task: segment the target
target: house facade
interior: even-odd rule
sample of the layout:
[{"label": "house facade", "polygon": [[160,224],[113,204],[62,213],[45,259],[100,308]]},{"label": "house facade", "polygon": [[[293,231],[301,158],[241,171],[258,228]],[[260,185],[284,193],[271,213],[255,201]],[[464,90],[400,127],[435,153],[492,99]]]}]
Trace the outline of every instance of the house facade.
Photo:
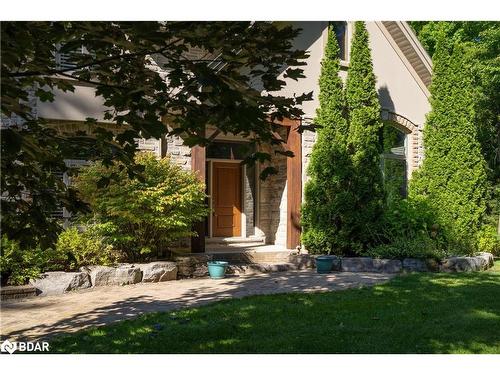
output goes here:
[{"label": "house facade", "polygon": [[[293,22],[294,26],[303,30],[294,42],[295,47],[309,51],[309,57],[303,67],[306,78],[296,81],[288,80],[282,94],[291,95],[313,91],[313,100],[303,103],[304,118],[283,121],[278,132],[285,144],[285,148],[294,152],[294,157],[290,158],[280,155],[273,156],[272,164],[279,172],[263,181],[259,179],[259,174],[267,165],[260,164],[250,167],[241,163],[249,143],[247,139],[238,136],[218,134],[213,143],[205,148],[197,146],[193,148],[185,146],[180,136],[138,140],[139,149],[152,151],[159,157],[170,156],[173,161],[186,169],[195,171],[206,184],[211,213],[205,222],[195,226],[199,236],[185,243],[194,252],[205,252],[205,240],[212,238],[238,239],[276,245],[281,248],[294,249],[300,246],[300,206],[302,202],[304,185],[307,179],[307,166],[315,139],[315,133],[307,130],[301,134],[297,131],[299,125],[312,123],[318,106],[319,78],[329,22]],[[426,113],[430,110],[428,87],[431,79],[431,61],[406,22],[390,21],[384,22],[367,22],[374,69],[377,80],[377,88],[382,109],[381,117],[385,124],[397,132],[395,143],[385,151],[382,160],[388,163],[396,163],[404,175],[402,193],[413,171],[419,167],[423,156],[422,131]],[[92,117],[104,122],[104,104],[101,98],[95,96],[93,87],[86,85],[78,85],[73,93],[56,92],[55,102],[36,104],[37,115],[62,128],[81,127],[87,117]],[[341,49],[341,76],[345,79],[349,62],[349,50],[354,24],[350,22],[335,22],[337,35]],[[209,137],[216,130],[208,128],[206,132]]]}]

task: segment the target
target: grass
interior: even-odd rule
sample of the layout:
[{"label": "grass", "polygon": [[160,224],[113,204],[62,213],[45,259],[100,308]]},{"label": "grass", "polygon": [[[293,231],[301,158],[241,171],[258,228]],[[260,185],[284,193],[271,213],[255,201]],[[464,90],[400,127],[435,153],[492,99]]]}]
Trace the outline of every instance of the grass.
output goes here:
[{"label": "grass", "polygon": [[98,328],[89,329],[67,336],[58,338],[51,342],[51,352],[70,353],[500,353],[500,261],[496,261],[495,267],[486,272],[450,274],[415,274],[399,276],[387,283],[370,288],[353,289],[339,292],[258,296],[229,300],[205,306],[168,313],[148,314],[136,319]]}]

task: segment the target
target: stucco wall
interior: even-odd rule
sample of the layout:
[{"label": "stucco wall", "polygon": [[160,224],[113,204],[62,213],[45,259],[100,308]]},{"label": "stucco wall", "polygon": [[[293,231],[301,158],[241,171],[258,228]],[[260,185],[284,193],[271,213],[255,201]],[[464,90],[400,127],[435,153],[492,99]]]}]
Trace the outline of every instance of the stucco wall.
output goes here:
[{"label": "stucco wall", "polygon": [[384,27],[377,22],[368,22],[366,25],[370,35],[370,46],[372,51],[372,55],[374,71],[377,77],[377,87],[382,107],[392,111],[407,118],[414,123],[420,125],[425,122],[425,115],[430,109],[430,104],[427,96],[417,83],[408,69],[405,65],[396,51],[391,45],[379,27]]},{"label": "stucco wall", "polygon": [[64,92],[58,89],[54,89],[54,102],[41,102],[39,99],[37,103],[39,117],[50,119],[77,121],[85,121],[88,117],[96,119],[101,122],[110,122],[104,120],[104,113],[107,108],[104,104],[104,99],[100,96],[95,97],[95,88],[83,85],[75,85],[75,92]]},{"label": "stucco wall", "polygon": [[[388,116],[392,119],[399,119],[398,123],[409,131],[407,156],[408,162],[408,177],[420,165],[423,155],[422,130],[426,115],[430,110],[430,104],[428,98],[428,91],[423,90],[402,60],[406,57],[393,47],[381,29],[383,25],[378,22],[366,22],[370,38],[370,45],[374,70],[377,80],[376,86],[382,108],[395,113],[400,116]],[[289,95],[298,94],[302,92],[313,91],[313,100],[303,105],[306,123],[313,119],[318,105],[320,63],[322,59],[327,38],[326,30],[327,22],[298,22],[293,24],[304,29],[305,36],[297,39],[297,46],[303,47],[304,41],[310,41],[311,45],[305,48],[312,53],[304,70],[307,78],[296,82],[291,81],[285,92]],[[307,131],[303,133],[302,142],[303,174],[303,188],[307,178],[307,168],[310,154],[316,138],[316,134]],[[350,44],[353,33],[353,22],[348,22],[348,50],[350,50]],[[342,66],[339,76],[345,81],[347,74],[347,66]],[[408,126],[408,119],[412,124]]]}]

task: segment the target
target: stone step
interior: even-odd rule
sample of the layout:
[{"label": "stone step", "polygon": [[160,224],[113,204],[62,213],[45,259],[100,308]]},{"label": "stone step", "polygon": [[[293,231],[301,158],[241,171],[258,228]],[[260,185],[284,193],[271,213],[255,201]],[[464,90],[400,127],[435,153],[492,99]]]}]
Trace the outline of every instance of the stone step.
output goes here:
[{"label": "stone step", "polygon": [[205,241],[206,244],[246,244],[244,245],[251,244],[264,244],[265,242],[265,237],[213,237],[209,238],[206,238]]},{"label": "stone step", "polygon": [[5,286],[1,287],[0,292],[0,300],[5,301],[3,300],[18,299],[23,299],[28,297],[37,296],[37,290],[34,286],[28,285],[23,285],[21,286]]},{"label": "stone step", "polygon": [[269,263],[235,264],[231,264],[226,268],[226,273],[230,275],[246,275],[266,273],[275,272],[283,272],[288,271],[299,270],[309,268],[306,264],[298,264],[289,262],[291,263]]},{"label": "stone step", "polygon": [[280,251],[273,254],[265,253],[260,253],[256,256],[257,251],[251,254],[247,252],[243,253],[209,254],[193,254],[176,257],[179,277],[202,277],[208,275],[207,262],[211,260],[221,260],[229,262],[228,274],[243,274],[284,271],[311,268],[315,266],[314,259],[306,255],[298,255],[291,251]]},{"label": "stone step", "polygon": [[262,242],[245,242],[243,243],[214,243],[206,245],[206,253],[223,252],[246,251],[257,250],[263,248],[269,247]]},{"label": "stone step", "polygon": [[297,255],[297,251],[290,251],[286,250],[280,251],[260,251],[252,250],[250,251],[209,252],[201,254],[195,254],[179,255],[174,259],[178,262],[184,263],[182,262],[192,263],[205,262],[209,260],[214,260],[227,261],[231,263],[285,263],[292,262]]}]

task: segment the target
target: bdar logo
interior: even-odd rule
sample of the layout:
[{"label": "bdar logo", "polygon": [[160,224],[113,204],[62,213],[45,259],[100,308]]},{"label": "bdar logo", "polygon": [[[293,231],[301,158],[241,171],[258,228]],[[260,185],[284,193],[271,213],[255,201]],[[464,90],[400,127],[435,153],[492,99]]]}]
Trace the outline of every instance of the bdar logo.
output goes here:
[{"label": "bdar logo", "polygon": [[17,348],[17,343],[13,343],[8,340],[6,340],[1,344],[0,348],[1,352],[7,352],[11,354],[15,352]]},{"label": "bdar logo", "polygon": [[49,343],[44,341],[40,342],[22,342],[24,341],[16,342],[12,342],[6,339],[0,346],[0,352],[7,352],[11,354],[15,352],[29,352],[44,351],[49,352]]}]

